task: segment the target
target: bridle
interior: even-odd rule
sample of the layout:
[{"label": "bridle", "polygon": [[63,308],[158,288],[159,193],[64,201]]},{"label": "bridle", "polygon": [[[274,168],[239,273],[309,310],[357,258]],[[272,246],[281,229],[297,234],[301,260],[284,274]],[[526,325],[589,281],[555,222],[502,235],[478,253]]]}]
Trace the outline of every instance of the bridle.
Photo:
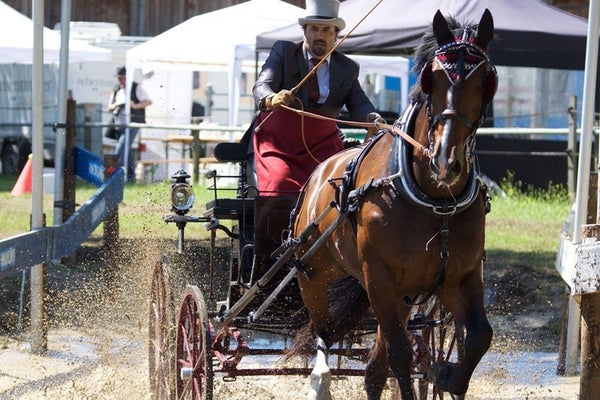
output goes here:
[{"label": "bridle", "polygon": [[[420,75],[420,82],[423,93],[427,95],[425,106],[429,123],[428,130],[429,153],[433,155],[434,138],[433,133],[438,125],[442,122],[449,120],[459,121],[467,127],[469,133],[465,142],[465,157],[470,165],[474,157],[475,133],[484,121],[487,108],[493,97],[497,88],[497,75],[495,67],[490,63],[489,58],[485,50],[475,44],[474,31],[471,27],[465,27],[461,38],[439,46],[434,55],[423,68]],[[464,83],[478,68],[486,65],[489,69],[484,85],[483,99],[478,119],[473,121],[463,114],[452,108],[448,108],[437,114],[432,114],[432,68],[434,61],[441,67],[452,86],[459,89]]]}]

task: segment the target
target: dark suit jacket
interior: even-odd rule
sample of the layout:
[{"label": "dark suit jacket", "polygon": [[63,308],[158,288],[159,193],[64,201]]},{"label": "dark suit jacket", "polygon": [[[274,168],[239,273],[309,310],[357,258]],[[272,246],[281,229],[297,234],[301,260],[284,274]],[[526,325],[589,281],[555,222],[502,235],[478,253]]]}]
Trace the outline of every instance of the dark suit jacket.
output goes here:
[{"label": "dark suit jacket", "polygon": [[[334,51],[331,56],[329,66],[330,77],[329,88],[329,95],[325,103],[316,108],[310,108],[308,96],[308,82],[305,82],[295,95],[301,98],[306,111],[315,111],[323,115],[337,118],[343,105],[349,110],[351,120],[363,122],[370,112],[376,111],[374,107],[360,86],[358,79],[359,65],[355,62],[341,53]],[[273,46],[269,55],[253,88],[254,97],[259,109],[263,105],[263,101],[266,97],[283,89],[292,89],[308,74],[309,68],[304,56],[301,43],[294,43],[287,41],[277,41]]]}]

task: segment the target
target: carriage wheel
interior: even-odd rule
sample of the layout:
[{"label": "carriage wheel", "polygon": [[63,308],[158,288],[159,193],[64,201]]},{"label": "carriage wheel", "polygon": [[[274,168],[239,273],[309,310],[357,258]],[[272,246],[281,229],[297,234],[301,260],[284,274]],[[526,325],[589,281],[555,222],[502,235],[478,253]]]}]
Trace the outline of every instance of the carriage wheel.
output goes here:
[{"label": "carriage wheel", "polygon": [[177,399],[212,400],[213,394],[212,351],[211,349],[210,329],[207,312],[202,294],[196,286],[188,286],[185,292],[181,303],[177,327],[177,346],[176,377]]},{"label": "carriage wheel", "polygon": [[169,264],[164,260],[156,263],[152,276],[149,311],[149,370],[150,388],[154,399],[167,399],[171,400],[175,398],[175,368],[174,345],[175,341],[174,324],[172,313],[173,305],[169,275]]},{"label": "carriage wheel", "polygon": [[432,321],[444,321],[436,326],[430,326],[423,329],[421,333],[421,346],[417,345],[416,368],[420,371],[426,373],[424,377],[417,380],[417,385],[416,390],[418,399],[423,400],[427,399],[440,400],[445,399],[462,400],[466,397],[463,395],[454,395],[443,391],[428,379],[427,373],[430,366],[435,362],[444,360],[454,362],[461,362],[464,357],[464,326],[456,322],[451,315],[447,313],[437,298],[432,298],[423,308],[427,320]]}]

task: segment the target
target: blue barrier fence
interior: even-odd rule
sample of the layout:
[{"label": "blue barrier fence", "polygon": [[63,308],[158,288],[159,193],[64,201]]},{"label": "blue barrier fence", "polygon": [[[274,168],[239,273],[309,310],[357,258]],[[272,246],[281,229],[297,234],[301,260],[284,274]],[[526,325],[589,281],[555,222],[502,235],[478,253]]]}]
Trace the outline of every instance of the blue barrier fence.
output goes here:
[{"label": "blue barrier fence", "polygon": [[76,175],[92,184],[100,187],[92,197],[85,203],[66,221],[58,226],[46,227],[9,238],[0,241],[0,278],[16,274],[26,268],[74,254],[77,249],[89,236],[98,225],[117,208],[123,197],[124,172],[120,168],[108,179],[104,182],[100,181],[99,171],[103,171],[103,162],[99,157],[82,149],[76,148],[75,155]]}]

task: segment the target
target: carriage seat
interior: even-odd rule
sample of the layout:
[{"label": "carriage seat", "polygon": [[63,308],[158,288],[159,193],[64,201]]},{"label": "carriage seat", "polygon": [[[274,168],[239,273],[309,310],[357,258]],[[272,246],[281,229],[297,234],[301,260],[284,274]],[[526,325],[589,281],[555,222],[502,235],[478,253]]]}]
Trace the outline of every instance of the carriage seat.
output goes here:
[{"label": "carriage seat", "polygon": [[218,160],[222,162],[247,162],[251,157],[251,155],[248,151],[248,144],[244,142],[221,142],[216,145],[214,149],[214,157]]},{"label": "carriage seat", "polygon": [[254,200],[253,198],[219,198],[208,201],[206,204],[206,211],[204,212],[204,216],[209,217],[213,216],[219,219],[240,220],[243,216],[252,217],[255,211]]},{"label": "carriage seat", "polygon": [[[248,172],[251,168],[252,160],[252,154],[248,152],[248,143],[244,142],[221,142],[216,145],[214,149],[214,157],[221,162],[236,162],[242,165],[240,173],[240,182],[241,186],[252,185],[252,178]],[[253,198],[249,197],[243,198],[216,198],[206,203],[206,209],[205,216],[214,216],[221,219],[231,219],[238,220],[244,216],[254,216],[254,203]]]},{"label": "carriage seat", "polygon": [[[235,162],[240,163],[240,186],[243,187],[245,186],[258,187],[257,183],[256,174],[254,168],[254,162],[253,153],[251,149],[251,143],[249,143],[248,139],[242,138],[241,142],[221,142],[216,145],[213,152],[215,158],[222,162]],[[250,192],[250,196],[254,196],[255,190]]]}]

